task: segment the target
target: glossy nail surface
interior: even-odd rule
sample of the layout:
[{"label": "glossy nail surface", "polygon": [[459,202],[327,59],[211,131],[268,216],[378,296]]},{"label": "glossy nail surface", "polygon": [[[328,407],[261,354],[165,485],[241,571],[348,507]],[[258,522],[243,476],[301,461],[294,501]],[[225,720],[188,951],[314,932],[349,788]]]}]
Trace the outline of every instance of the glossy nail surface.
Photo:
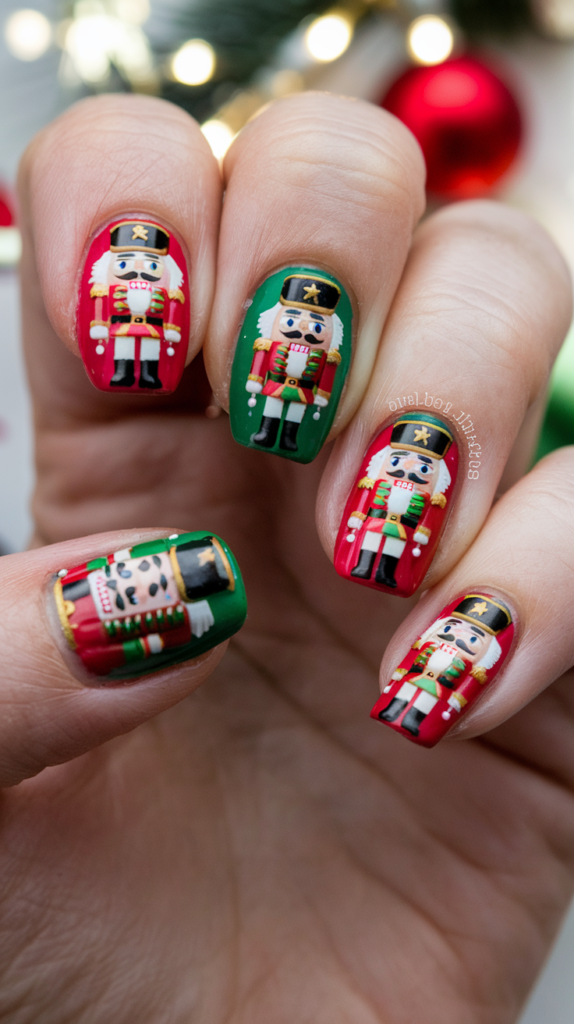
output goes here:
[{"label": "glossy nail surface", "polygon": [[393,675],[371,712],[371,716],[419,745],[431,748],[451,729],[477,700],[502,667],[512,643],[514,628],[511,612],[503,602],[481,592],[472,592],[451,603],[414,644]]},{"label": "glossy nail surface", "polygon": [[346,579],[405,598],[412,595],[426,575],[436,550],[454,488],[458,467],[458,451],[451,428],[437,417],[420,412],[408,412],[400,415],[375,438],[364,456],[347,502],[336,542],[334,562],[337,572]]},{"label": "glossy nail surface", "polygon": [[246,615],[246,598],[240,571],[230,550],[220,538],[202,533],[186,533],[143,543],[59,573],[53,584],[53,595],[60,625],[68,646],[79,658],[88,672],[111,681],[125,679],[158,670],[196,657],[230,637],[242,626]]},{"label": "glossy nail surface", "polygon": [[272,275],[261,285],[248,309],[238,340],[233,366],[230,390],[230,420],[234,438],[241,444],[303,463],[310,462],[317,456],[331,428],[350,364],[352,337],[352,309],[347,295],[335,278],[325,272],[305,267],[290,267]]},{"label": "glossy nail surface", "polygon": [[190,311],[186,261],[178,240],[158,222],[146,217],[116,219],[97,235],[90,246],[83,269],[77,313],[77,331],[80,353],[90,380],[100,391],[169,394],[177,387],[185,365],[189,335]]}]

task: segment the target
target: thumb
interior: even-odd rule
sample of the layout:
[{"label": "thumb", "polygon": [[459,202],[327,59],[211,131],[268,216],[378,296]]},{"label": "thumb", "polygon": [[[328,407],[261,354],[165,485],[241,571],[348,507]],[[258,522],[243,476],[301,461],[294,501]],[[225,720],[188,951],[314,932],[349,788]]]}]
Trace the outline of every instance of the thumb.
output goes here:
[{"label": "thumb", "polygon": [[49,766],[74,758],[113,737],[125,733],[188,696],[210,675],[225,651],[224,642],[242,626],[246,613],[245,591],[236,561],[224,542],[207,532],[175,534],[144,531],[103,534],[0,558],[0,635],[2,672],[0,678],[0,786],[13,785]]}]

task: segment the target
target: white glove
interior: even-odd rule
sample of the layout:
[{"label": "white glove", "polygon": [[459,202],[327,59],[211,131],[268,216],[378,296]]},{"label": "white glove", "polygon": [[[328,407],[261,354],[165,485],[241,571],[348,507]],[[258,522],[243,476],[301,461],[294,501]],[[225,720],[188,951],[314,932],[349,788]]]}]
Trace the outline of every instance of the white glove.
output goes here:
[{"label": "white glove", "polygon": [[245,387],[247,391],[252,393],[257,394],[261,393],[263,387],[262,383],[252,380],[247,380]]},{"label": "white glove", "polygon": [[108,338],[109,334],[109,330],[107,326],[99,325],[94,326],[90,327],[90,338],[94,340],[104,340]]},{"label": "white glove", "polygon": [[362,525],[362,520],[355,516],[351,515],[348,520],[347,526],[352,529],[359,529]]},{"label": "white glove", "polygon": [[414,541],[419,544],[423,545],[427,545],[429,541],[429,537],[425,534],[421,532],[417,531],[414,535]]},{"label": "white glove", "polygon": [[215,621],[209,605],[207,601],[203,600],[193,604],[187,604],[187,609],[192,629],[192,634],[199,638],[213,626]]},{"label": "white glove", "polygon": [[324,397],[319,395],[315,395],[314,400],[314,405],[321,407],[326,407],[328,404],[328,399],[324,398]]},{"label": "white glove", "polygon": [[166,341],[173,342],[179,342],[181,339],[181,333],[176,330],[168,329],[164,331],[164,337]]},{"label": "white glove", "polygon": [[463,705],[460,703],[458,698],[456,694],[452,694],[448,700],[448,705],[455,710],[460,713],[462,709]]}]

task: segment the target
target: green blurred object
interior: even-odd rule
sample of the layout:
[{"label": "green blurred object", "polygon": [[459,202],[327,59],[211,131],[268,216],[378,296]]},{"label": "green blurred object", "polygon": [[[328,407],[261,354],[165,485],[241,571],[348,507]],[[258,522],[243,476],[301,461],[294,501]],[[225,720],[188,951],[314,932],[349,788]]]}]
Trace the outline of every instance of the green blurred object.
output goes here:
[{"label": "green blurred object", "polygon": [[574,324],[570,329],[555,365],[551,380],[549,401],[536,455],[536,461],[555,449],[567,445],[574,444]]}]

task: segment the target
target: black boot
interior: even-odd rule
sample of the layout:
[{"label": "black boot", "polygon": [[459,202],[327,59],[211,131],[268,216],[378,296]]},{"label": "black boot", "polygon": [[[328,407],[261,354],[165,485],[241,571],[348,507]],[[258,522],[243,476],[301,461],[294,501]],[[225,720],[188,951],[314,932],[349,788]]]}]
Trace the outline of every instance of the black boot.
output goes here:
[{"label": "black boot", "polygon": [[259,432],[251,436],[251,441],[256,444],[269,448],[273,447],[276,441],[280,421],[280,417],[275,417],[263,416]]},{"label": "black boot", "polygon": [[383,721],[394,722],[404,710],[407,705],[408,701],[395,697],[386,708],[378,714],[378,718]]},{"label": "black boot", "polygon": [[357,564],[351,571],[351,576],[362,579],[370,579],[375,558],[376,553],[367,549],[361,549],[359,560]]},{"label": "black boot", "polygon": [[158,376],[159,360],[142,360],[140,366],[140,371],[139,388],[159,389],[163,386]]},{"label": "black boot", "polygon": [[114,361],[115,372],[110,382],[110,386],[130,387],[135,383],[134,364],[134,360],[129,359],[119,359]]},{"label": "black boot", "polygon": [[297,453],[298,449],[296,442],[297,433],[300,425],[300,423],[288,420],[285,420],[284,423],[280,441],[280,447],[281,449]]},{"label": "black boot", "polygon": [[399,560],[397,558],[383,554],[379,562],[375,575],[375,581],[380,584],[392,588],[397,588],[397,583],[394,577],[394,573]]},{"label": "black boot", "polygon": [[426,714],[417,709],[413,706],[409,710],[405,716],[401,724],[401,727],[416,737],[419,735],[419,728],[426,717]]}]

